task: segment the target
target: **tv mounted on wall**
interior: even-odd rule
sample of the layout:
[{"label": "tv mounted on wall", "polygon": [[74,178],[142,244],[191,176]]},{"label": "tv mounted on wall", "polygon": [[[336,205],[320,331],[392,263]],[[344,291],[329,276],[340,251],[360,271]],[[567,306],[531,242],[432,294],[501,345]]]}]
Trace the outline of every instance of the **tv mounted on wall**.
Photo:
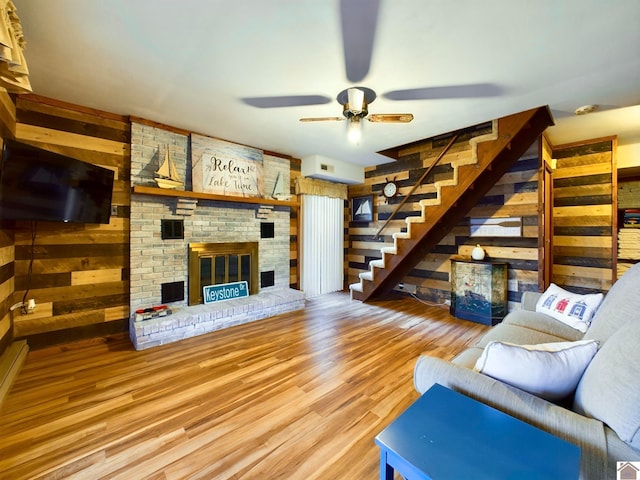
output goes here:
[{"label": "tv mounted on wall", "polygon": [[90,223],[109,223],[114,177],[114,171],[59,154],[11,140],[5,140],[0,171],[0,220],[21,220]]}]

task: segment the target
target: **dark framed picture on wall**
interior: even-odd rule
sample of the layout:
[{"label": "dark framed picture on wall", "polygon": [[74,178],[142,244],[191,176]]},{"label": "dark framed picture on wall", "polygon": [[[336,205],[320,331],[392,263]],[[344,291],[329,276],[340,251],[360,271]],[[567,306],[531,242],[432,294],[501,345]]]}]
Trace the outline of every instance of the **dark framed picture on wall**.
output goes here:
[{"label": "dark framed picture on wall", "polygon": [[367,195],[365,196],[353,197],[351,207],[351,220],[355,222],[373,222],[373,195]]}]

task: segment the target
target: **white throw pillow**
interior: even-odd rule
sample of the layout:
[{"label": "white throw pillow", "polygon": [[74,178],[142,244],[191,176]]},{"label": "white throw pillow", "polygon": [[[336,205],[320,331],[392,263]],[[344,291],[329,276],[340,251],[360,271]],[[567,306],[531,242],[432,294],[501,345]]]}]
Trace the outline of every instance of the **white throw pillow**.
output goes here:
[{"label": "white throw pillow", "polygon": [[597,309],[602,301],[604,296],[602,293],[581,295],[569,292],[552,283],[538,300],[536,304],[536,312],[544,313],[584,333],[586,332]]},{"label": "white throw pillow", "polygon": [[534,345],[518,345],[494,341],[488,343],[475,365],[475,370],[491,377],[545,399],[550,400],[558,400],[566,397],[574,392],[585,370],[598,349],[598,343],[594,340],[583,340],[574,342],[557,342]]}]

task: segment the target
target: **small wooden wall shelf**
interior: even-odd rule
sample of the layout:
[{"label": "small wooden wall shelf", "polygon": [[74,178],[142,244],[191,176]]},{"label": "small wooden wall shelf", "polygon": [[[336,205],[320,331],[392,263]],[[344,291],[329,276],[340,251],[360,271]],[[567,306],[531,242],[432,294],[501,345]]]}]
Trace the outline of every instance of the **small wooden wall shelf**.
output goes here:
[{"label": "small wooden wall shelf", "polygon": [[299,205],[298,201],[285,201],[266,198],[250,197],[243,197],[222,195],[188,191],[167,189],[140,185],[134,185],[132,191],[134,194],[138,194],[155,196],[179,198],[188,198],[204,200],[251,204],[281,206],[297,208]]}]

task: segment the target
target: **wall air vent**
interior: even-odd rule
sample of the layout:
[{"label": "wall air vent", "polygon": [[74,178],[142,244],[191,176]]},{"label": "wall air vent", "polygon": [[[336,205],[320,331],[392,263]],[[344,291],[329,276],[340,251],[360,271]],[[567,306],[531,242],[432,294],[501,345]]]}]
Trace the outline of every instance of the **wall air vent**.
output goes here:
[{"label": "wall air vent", "polygon": [[273,222],[262,222],[260,225],[260,237],[261,239],[270,238],[275,238],[275,226]]},{"label": "wall air vent", "polygon": [[161,219],[161,237],[163,240],[172,239],[184,239],[184,224],[183,220],[165,219]]},{"label": "wall air vent", "polygon": [[184,281],[179,281],[175,282],[161,284],[161,301],[163,304],[173,302],[180,301],[184,300]]},{"label": "wall air vent", "polygon": [[320,155],[315,154],[302,158],[301,169],[301,173],[303,177],[313,178],[328,181],[350,184],[360,184],[364,183],[364,167],[359,165],[338,160]]},{"label": "wall air vent", "polygon": [[261,288],[269,287],[275,285],[275,273],[273,270],[269,271],[260,272],[260,284]]}]

